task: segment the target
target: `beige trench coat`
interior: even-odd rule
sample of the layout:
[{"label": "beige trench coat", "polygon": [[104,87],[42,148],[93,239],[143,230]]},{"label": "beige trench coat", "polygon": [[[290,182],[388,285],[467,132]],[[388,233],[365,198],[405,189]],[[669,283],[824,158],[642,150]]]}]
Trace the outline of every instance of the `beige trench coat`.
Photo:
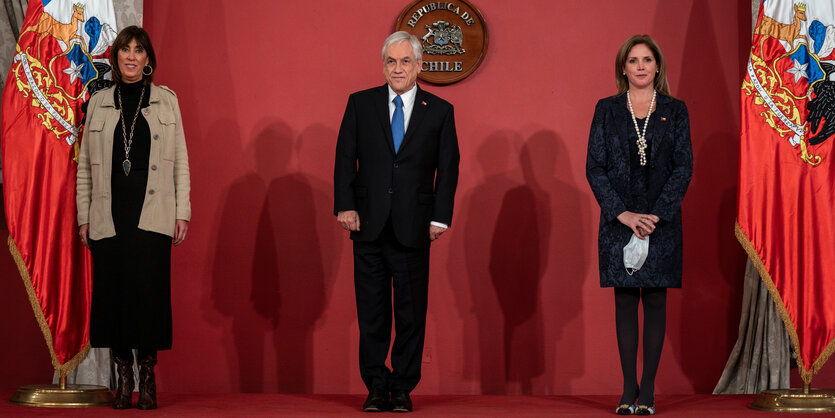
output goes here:
[{"label": "beige trench coat", "polygon": [[[178,100],[174,92],[166,87],[151,84],[148,112],[143,114],[149,125],[151,136],[149,170],[146,192],[138,227],[143,230],[174,236],[176,219],[190,220],[190,181],[187,151]],[[91,97],[87,112],[85,129],[81,143],[77,177],[77,217],[79,225],[89,224],[89,238],[95,240],[111,237],[116,235],[111,210],[111,185],[113,133],[119,120],[120,113],[115,107],[112,87],[98,92]]]}]

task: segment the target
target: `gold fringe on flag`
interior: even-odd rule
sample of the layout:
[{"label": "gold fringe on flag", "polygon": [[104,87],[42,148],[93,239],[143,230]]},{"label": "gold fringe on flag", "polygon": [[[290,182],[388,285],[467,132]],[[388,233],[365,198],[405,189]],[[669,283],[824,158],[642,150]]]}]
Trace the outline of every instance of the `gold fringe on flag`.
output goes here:
[{"label": "gold fringe on flag", "polygon": [[54,350],[53,338],[30,278],[30,275],[23,259],[11,235],[8,238],[8,246],[18,268],[20,275],[23,280],[34,314],[46,341],[50,354],[53,366],[60,377],[64,377],[74,370],[86,357],[90,348],[89,340],[82,349],[82,350],[65,363],[60,365]]},{"label": "gold fringe on flag", "polygon": [[735,236],[746,251],[749,257],[756,267],[760,275],[773,299],[791,339],[796,354],[799,371],[802,381],[807,384],[811,384],[812,379],[820,370],[830,357],[835,351],[835,339],[829,342],[825,349],[817,359],[813,363],[809,370],[805,367],[806,361],[804,361],[800,347],[796,329],[791,319],[784,303],[770,275],[750,241],[736,221],[735,224]]}]

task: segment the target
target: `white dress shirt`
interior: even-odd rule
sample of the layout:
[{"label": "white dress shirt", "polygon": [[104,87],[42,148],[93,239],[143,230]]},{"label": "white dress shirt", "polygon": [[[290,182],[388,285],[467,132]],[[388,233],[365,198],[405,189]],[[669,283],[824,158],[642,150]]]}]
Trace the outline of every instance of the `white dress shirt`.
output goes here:
[{"label": "white dress shirt", "polygon": [[[400,95],[402,102],[403,100],[404,124],[404,136],[408,129],[409,124],[412,112],[416,100],[417,84],[416,84],[408,91]],[[398,94],[388,85],[389,98],[388,103],[390,124],[393,117],[395,109],[394,99]],[[446,229],[449,225],[439,222],[433,221],[429,224]]]},{"label": "white dress shirt", "polygon": [[[400,95],[403,102],[404,122],[404,135],[408,128],[410,119],[416,98],[417,86],[416,84],[408,91]],[[389,118],[391,123],[395,109],[394,99],[397,95],[390,86],[388,86],[389,98],[388,105],[389,103]]]}]

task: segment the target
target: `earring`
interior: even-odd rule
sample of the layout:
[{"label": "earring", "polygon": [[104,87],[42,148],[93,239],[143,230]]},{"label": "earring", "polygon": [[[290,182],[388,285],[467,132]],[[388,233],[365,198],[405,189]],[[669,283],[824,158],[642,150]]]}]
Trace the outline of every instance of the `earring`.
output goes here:
[{"label": "earring", "polygon": [[150,76],[153,72],[155,70],[150,65],[146,65],[143,69],[142,73],[146,76]]}]

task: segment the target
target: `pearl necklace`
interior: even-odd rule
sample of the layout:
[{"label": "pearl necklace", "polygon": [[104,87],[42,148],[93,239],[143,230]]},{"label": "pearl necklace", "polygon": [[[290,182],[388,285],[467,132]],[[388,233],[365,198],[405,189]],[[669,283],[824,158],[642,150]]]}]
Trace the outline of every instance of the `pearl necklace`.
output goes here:
[{"label": "pearl necklace", "polygon": [[654,89],[652,98],[643,128],[643,132],[639,129],[631,101],[629,89],[627,92],[627,100],[630,113],[638,138],[636,142],[638,147],[638,153],[641,167],[646,165],[646,155],[645,151],[647,147],[646,138],[646,133],[648,124],[656,99],[656,92]]}]

